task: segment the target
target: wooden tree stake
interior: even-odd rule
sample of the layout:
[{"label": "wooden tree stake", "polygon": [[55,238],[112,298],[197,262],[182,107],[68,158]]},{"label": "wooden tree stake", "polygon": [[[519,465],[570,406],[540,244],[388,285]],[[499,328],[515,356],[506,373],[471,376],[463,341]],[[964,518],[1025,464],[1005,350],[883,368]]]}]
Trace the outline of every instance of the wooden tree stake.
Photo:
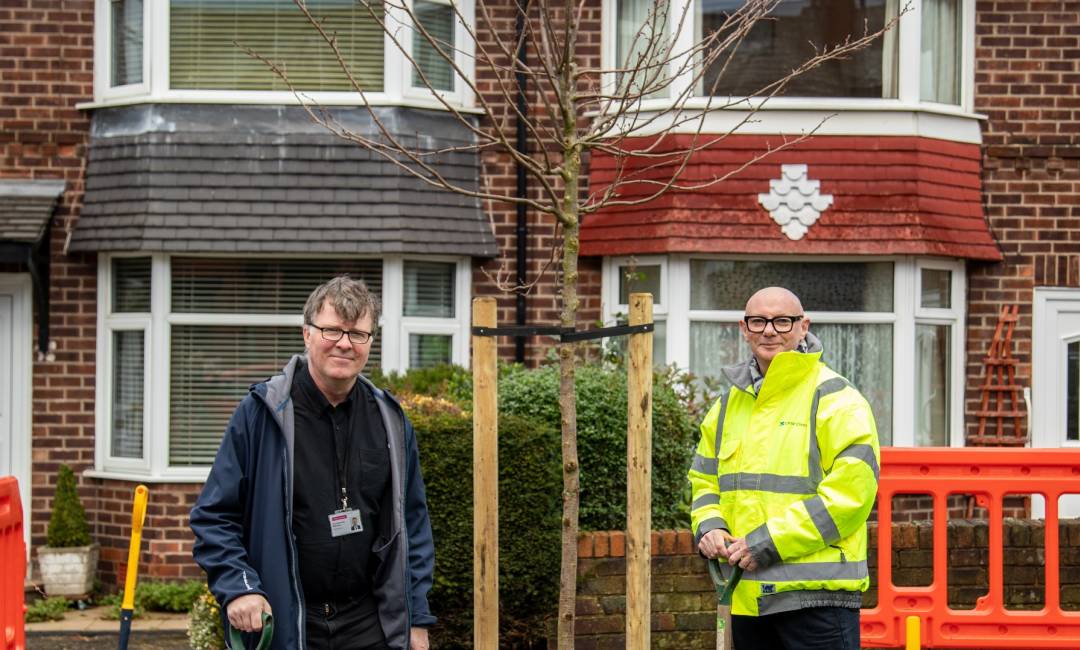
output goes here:
[{"label": "wooden tree stake", "polygon": [[[627,573],[626,650],[646,650],[650,648],[651,594],[651,499],[653,332],[630,335],[628,376],[627,513],[626,555]],[[629,325],[639,325],[653,322],[653,298],[649,293],[635,293],[630,296]]]},{"label": "wooden tree stake", "polygon": [[[499,597],[498,588],[498,437],[496,339],[490,336],[473,336],[473,412],[474,434],[473,442],[474,512],[474,647],[480,650],[496,650],[498,646]],[[473,302],[473,326],[497,327],[496,302],[494,298],[476,298]]]}]

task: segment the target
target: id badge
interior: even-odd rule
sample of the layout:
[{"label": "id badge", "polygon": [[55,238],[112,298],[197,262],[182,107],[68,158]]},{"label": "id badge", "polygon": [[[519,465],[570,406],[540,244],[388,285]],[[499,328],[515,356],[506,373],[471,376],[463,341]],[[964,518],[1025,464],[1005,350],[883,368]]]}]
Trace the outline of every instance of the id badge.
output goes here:
[{"label": "id badge", "polygon": [[363,531],[361,516],[359,509],[349,509],[347,510],[338,510],[328,516],[332,538],[349,535]]}]

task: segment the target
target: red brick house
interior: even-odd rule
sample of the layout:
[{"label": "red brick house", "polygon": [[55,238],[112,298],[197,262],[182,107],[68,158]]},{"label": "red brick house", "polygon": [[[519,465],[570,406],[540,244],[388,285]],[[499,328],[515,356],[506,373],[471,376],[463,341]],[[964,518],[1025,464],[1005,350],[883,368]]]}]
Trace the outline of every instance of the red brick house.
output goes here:
[{"label": "red brick house", "polygon": [[[50,491],[59,463],[75,466],[109,583],[122,577],[132,488],[141,481],[151,487],[143,565],[153,578],[197,577],[186,520],[228,415],[249,382],[264,377],[300,347],[300,306],[308,290],[329,272],[358,273],[382,294],[385,310],[375,362],[388,371],[443,361],[468,364],[469,299],[496,291],[481,269],[501,258],[513,273],[519,239],[530,274],[544,267],[555,231],[542,216],[494,207],[432,191],[312,125],[273,77],[199,28],[230,23],[235,40],[258,39],[289,7],[270,4],[238,21],[234,4],[203,0],[21,0],[0,6],[0,378],[0,467],[22,481],[32,547],[43,543]],[[1023,421],[1037,447],[1080,445],[1080,3],[914,0],[897,29],[866,51],[805,78],[768,104],[754,123],[694,159],[688,174],[706,177],[790,136],[820,126],[815,136],[704,192],[669,196],[645,209],[612,209],[586,220],[582,233],[582,323],[616,319],[632,286],[654,292],[657,317],[656,359],[709,375],[739,354],[735,334],[743,303],[756,282],[787,284],[800,293],[834,364],[868,394],[878,414],[883,444],[962,446],[977,426],[984,357],[1002,304],[1020,306],[1015,342],[1017,381],[1031,399]],[[404,132],[455,142],[469,137],[415,83],[401,56],[340,2],[308,0],[338,20],[354,20],[347,49],[385,120]],[[727,91],[736,96],[796,60],[790,43],[827,40],[836,26],[883,25],[902,3],[789,0],[772,21],[752,31]],[[598,2],[586,13],[584,59],[609,66],[623,50],[643,2]],[[549,276],[526,297],[500,296],[500,321],[550,324],[556,320],[555,281]],[[340,81],[313,72],[300,82],[355,130],[371,129],[371,121]],[[512,188],[516,173],[507,158],[461,154],[446,167],[464,180]],[[258,42],[282,56],[305,38],[294,23],[280,19],[272,38]],[[462,39],[443,0],[415,0],[434,25]],[[429,62],[441,91],[467,107],[475,101],[451,73]],[[692,5],[700,29],[711,29],[731,3],[703,0]],[[543,340],[527,340],[520,350],[503,338],[502,354],[536,362],[548,351]],[[741,115],[734,109],[709,116],[708,130],[725,133]],[[609,182],[607,160],[591,159],[590,182]],[[512,30],[512,2],[500,14]]]}]

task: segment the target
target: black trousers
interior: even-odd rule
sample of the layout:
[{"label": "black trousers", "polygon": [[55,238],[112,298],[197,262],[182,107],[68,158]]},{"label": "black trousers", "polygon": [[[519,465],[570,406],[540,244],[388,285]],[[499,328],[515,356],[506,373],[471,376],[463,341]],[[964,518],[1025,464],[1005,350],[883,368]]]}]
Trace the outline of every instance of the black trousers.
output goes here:
[{"label": "black trousers", "polygon": [[732,616],[733,645],[736,650],[860,650],[859,610],[841,607],[814,607],[762,616]]},{"label": "black trousers", "polygon": [[307,646],[308,650],[389,650],[379,622],[377,612],[371,605],[370,601],[347,601],[342,603],[306,602],[306,624]]}]

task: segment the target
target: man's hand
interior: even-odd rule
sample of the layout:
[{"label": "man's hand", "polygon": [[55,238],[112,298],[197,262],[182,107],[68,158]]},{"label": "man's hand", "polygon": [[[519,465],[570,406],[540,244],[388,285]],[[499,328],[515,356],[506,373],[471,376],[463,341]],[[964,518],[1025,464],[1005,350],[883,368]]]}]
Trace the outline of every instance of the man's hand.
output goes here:
[{"label": "man's hand", "polygon": [[734,540],[726,530],[719,529],[715,529],[708,532],[703,536],[698,545],[699,550],[706,558],[713,559],[719,557],[727,559],[729,550],[725,546]]},{"label": "man's hand", "polygon": [[262,628],[262,612],[271,613],[271,608],[265,597],[260,594],[249,594],[236,598],[227,604],[227,616],[230,624],[233,628],[245,632],[259,632]]},{"label": "man's hand", "polygon": [[429,645],[428,630],[425,628],[412,627],[410,631],[410,650],[429,650]]},{"label": "man's hand", "polygon": [[746,571],[755,571],[758,567],[757,563],[754,559],[750,552],[745,538],[735,538],[725,550],[729,564],[733,566],[740,566]]}]

